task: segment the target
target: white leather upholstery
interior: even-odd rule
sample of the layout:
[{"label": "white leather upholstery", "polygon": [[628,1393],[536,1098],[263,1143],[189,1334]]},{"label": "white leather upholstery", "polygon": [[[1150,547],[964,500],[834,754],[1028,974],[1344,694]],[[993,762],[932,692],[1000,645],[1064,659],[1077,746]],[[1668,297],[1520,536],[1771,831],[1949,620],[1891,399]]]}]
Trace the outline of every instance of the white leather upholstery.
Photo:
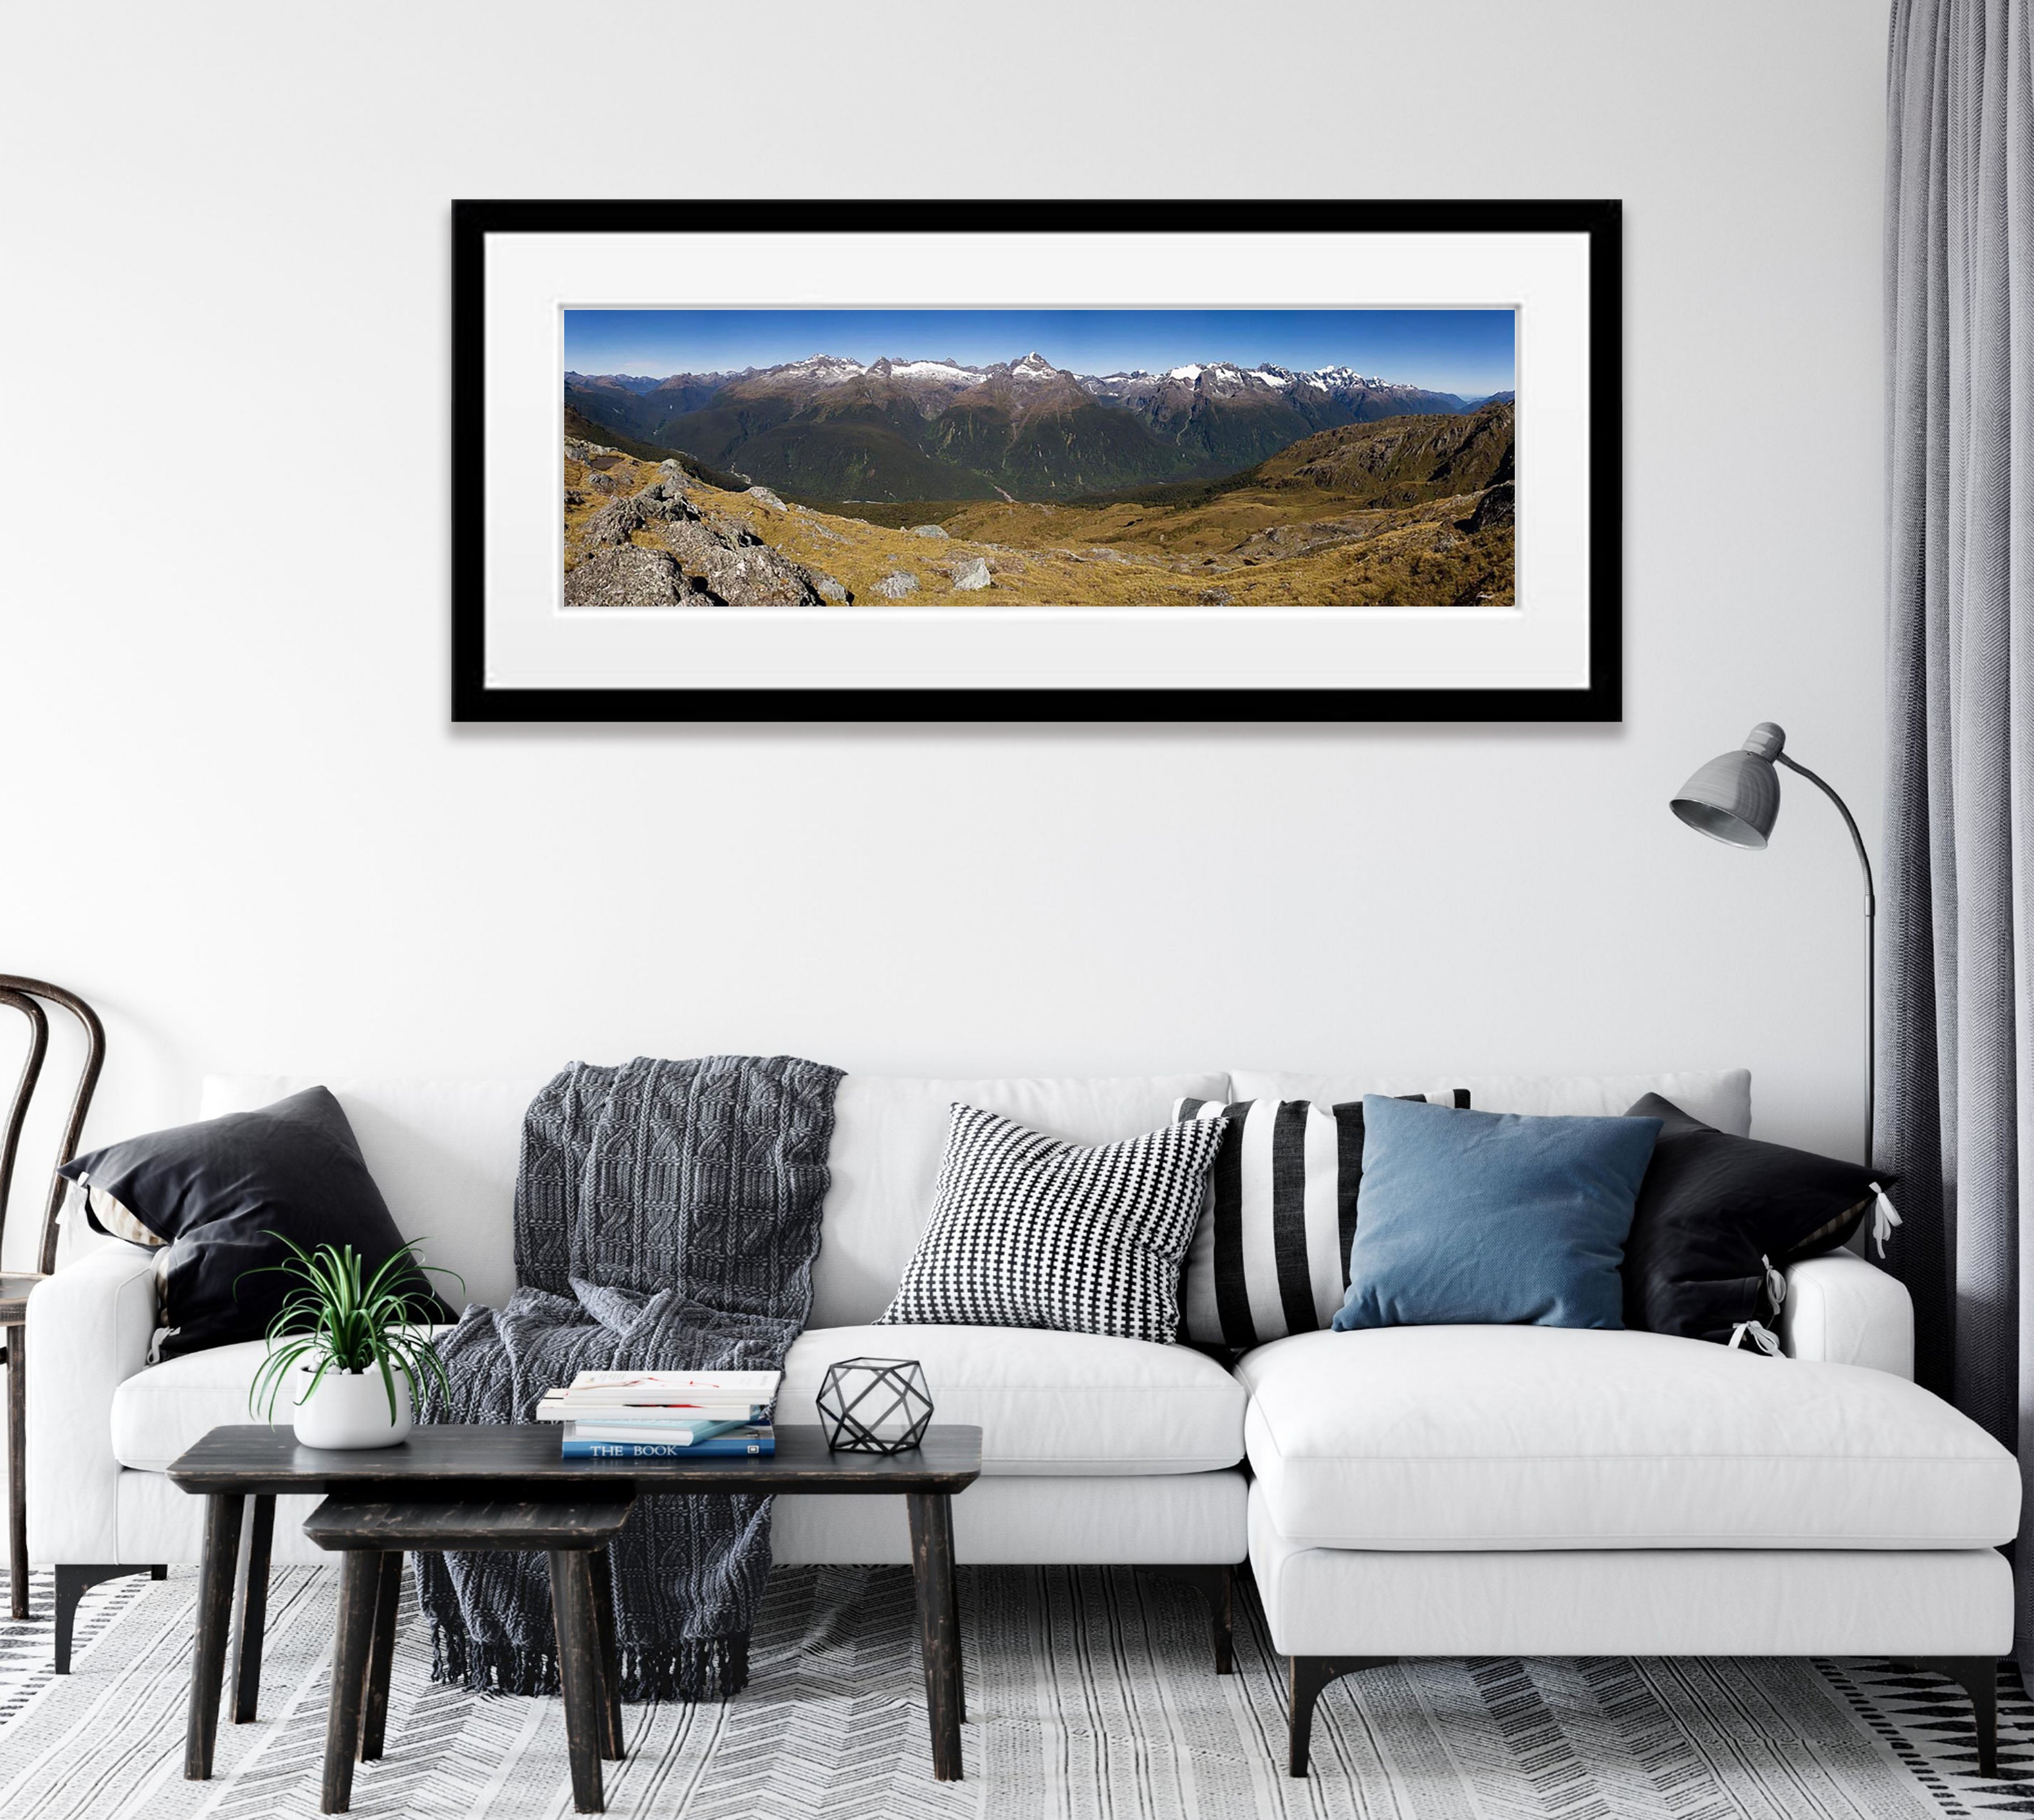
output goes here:
[{"label": "white leather upholstery", "polygon": [[116,1483],[119,1469],[112,1447],[109,1416],[118,1386],[143,1366],[156,1319],[152,1254],[139,1248],[114,1240],[71,1263],[35,1289],[27,1303],[26,1463],[29,1552],[33,1563],[117,1561]]},{"label": "white leather upholstery", "polygon": [[1433,1553],[1315,1549],[1282,1538],[1268,1517],[1266,1488],[1252,1487],[1250,1514],[1251,1561],[1275,1649],[1289,1654],[1412,1656],[1830,1656],[1998,1657],[2012,1647],[2012,1570],[1995,1551],[1587,1550]]},{"label": "white leather upholstery", "polygon": [[[1243,1479],[1230,1469],[1241,1457],[1242,1390],[1203,1356],[1083,1335],[858,1328],[886,1306],[927,1219],[951,1102],[962,1099],[1077,1142],[1110,1142],[1162,1125],[1177,1097],[1221,1098],[1227,1078],[1212,1074],[1116,1079],[897,1079],[849,1075],[839,1089],[812,1325],[790,1360],[782,1420],[806,1419],[826,1363],[855,1353],[920,1357],[947,1420],[979,1421],[988,1433],[988,1478],[957,1506],[956,1537],[964,1559],[1237,1560],[1243,1552]],[[246,1395],[260,1346],[226,1347],[143,1370],[153,1297],[116,1287],[103,1263],[72,1284],[67,1305],[77,1336],[96,1335],[116,1314],[133,1331],[111,1352],[90,1339],[77,1395],[61,1402],[40,1431],[69,1435],[89,1423],[94,1447],[63,1447],[78,1520],[50,1503],[38,1560],[196,1560],[203,1504],[170,1487],[161,1469],[212,1425],[249,1420]],[[542,1077],[490,1081],[339,1077],[325,1079],[343,1105],[400,1229],[465,1278],[467,1300],[499,1305],[513,1288],[512,1206],[523,1114]],[[816,1500],[782,1520],[791,1559],[903,1559],[901,1505],[850,1499]],[[206,1081],[201,1116],[258,1107],[317,1083],[310,1076],[216,1077]],[[277,1559],[310,1559],[286,1511],[279,1511]],[[1006,1475],[1041,1489],[1005,1494]]]},{"label": "white leather upholstery", "polygon": [[1605,1076],[1521,1077],[1439,1072],[1386,1075],[1357,1071],[1321,1075],[1237,1070],[1230,1076],[1232,1095],[1237,1100],[1274,1098],[1338,1103],[1360,1098],[1364,1093],[1398,1094],[1468,1088],[1477,1109],[1533,1115],[1617,1116],[1646,1093],[1658,1093],[1696,1118],[1735,1135],[1751,1134],[1750,1073],[1739,1069]]},{"label": "white leather upholstery", "polygon": [[[1248,1480],[1235,1470],[1166,1477],[988,1477],[978,1480],[952,1503],[956,1558],[975,1564],[1229,1563],[1243,1559]],[[783,1496],[775,1502],[772,1530],[773,1559],[779,1563],[908,1564],[908,1526],[900,1497]]]},{"label": "white leather upholstery", "polygon": [[828,1364],[854,1356],[910,1358],[921,1361],[939,1419],[981,1427],[985,1476],[1144,1475],[1192,1473],[1233,1466],[1242,1459],[1244,1390],[1233,1376],[1211,1358],[1185,1347],[1156,1345],[1135,1340],[1023,1329],[903,1325],[808,1329],[790,1349],[777,1413],[780,1422],[815,1422],[815,1400]]},{"label": "white leather upholstery", "polygon": [[1798,1360],[1865,1366],[1911,1379],[1915,1368],[1912,1300],[1905,1285],[1865,1259],[1842,1249],[1796,1263],[1785,1272],[1789,1289],[1780,1312],[1777,1331],[1786,1352]]},{"label": "white leather upholstery", "polygon": [[[897,1080],[850,1075],[841,1091],[812,1322],[789,1360],[783,1418],[802,1417],[829,1359],[854,1352],[921,1357],[944,1417],[985,1427],[989,1470],[955,1505],[957,1553],[974,1562],[1234,1562],[1250,1538],[1278,1646],[1317,1653],[1823,1651],[1995,1654],[2010,1646],[2010,1578],[1996,1554],[1931,1546],[1943,1534],[1991,1540],[2012,1532],[2017,1477],[1991,1443],[1890,1373],[1911,1371],[1911,1318],[1899,1286],[1843,1255],[1797,1266],[1782,1329],[1796,1361],[1756,1360],[1649,1336],[1475,1330],[1302,1338],[1260,1350],[1243,1368],[1269,1409],[1244,1417],[1244,1388],[1199,1354],[1074,1335],[862,1327],[884,1307],[924,1226],[951,1100],[963,1099],[1079,1142],[1107,1141],[1157,1127],[1176,1098],[1325,1097],[1466,1084],[1481,1106],[1528,1112],[1614,1113],[1653,1090],[1724,1130],[1749,1129],[1743,1074],[1549,1081],[1210,1075],[1120,1081]],[[67,1266],[30,1302],[30,1544],[38,1561],[195,1562],[201,1548],[204,1501],[177,1491],[159,1469],[208,1427],[242,1420],[257,1347],[143,1368],[154,1314],[148,1259],[115,1244]],[[512,1180],[531,1078],[500,1082],[332,1080],[400,1228],[465,1276],[471,1299],[499,1304],[512,1288]],[[779,1561],[903,1562],[909,1544],[898,1499],[780,1499],[774,1536]],[[1516,1349],[1545,1339],[1672,1349],[1673,1368],[1641,1369],[1623,1350],[1615,1374],[1556,1369],[1548,1350],[1522,1387]],[[266,1104],[310,1082],[268,1076],[208,1083],[205,1114]],[[279,1500],[276,1559],[321,1560],[298,1531],[312,1499]],[[1693,1514],[1701,1529],[1738,1525],[1729,1548],[1663,1548]],[[1878,1554],[1845,1552],[1836,1533],[1874,1528],[1900,1533]],[[1372,1341],[1439,1344],[1433,1359],[1395,1364]],[[1784,1519],[1807,1531],[1808,1552],[1760,1548]],[[1247,1435],[1263,1478],[1252,1499],[1234,1462]],[[1321,1536],[1364,1537],[1364,1549],[1311,1547]],[[1342,1347],[1323,1368],[1289,1349]]]},{"label": "white leather upholstery", "polygon": [[[122,1381],[113,1394],[111,1426],[114,1454],[122,1468],[160,1473],[214,1427],[265,1421],[265,1407],[250,1408],[250,1391],[266,1349],[258,1340],[208,1349],[146,1367]],[[286,1394],[274,1405],[277,1424],[287,1427],[291,1420],[291,1407]]]},{"label": "white leather upholstery", "polygon": [[[248,1391],[266,1349],[260,1341],[204,1349],[147,1367],[122,1382],[114,1392],[110,1413],[113,1454],[123,1468],[159,1473],[213,1427],[245,1424],[264,1419],[250,1410]],[[286,1398],[280,1413],[284,1424],[291,1419]]]},{"label": "white leather upholstery", "polygon": [[1389,1550],[1734,1548],[1976,1549],[2009,1540],[2017,1532],[2021,1488],[2017,1462],[1976,1424],[1928,1392],[1886,1372],[1851,1365],[1803,1363],[1656,1334],[1526,1327],[1398,1328],[1294,1336],[1255,1349],[1239,1368],[1252,1399],[1244,1429],[1249,1458],[1279,1533],[1309,1546]]}]

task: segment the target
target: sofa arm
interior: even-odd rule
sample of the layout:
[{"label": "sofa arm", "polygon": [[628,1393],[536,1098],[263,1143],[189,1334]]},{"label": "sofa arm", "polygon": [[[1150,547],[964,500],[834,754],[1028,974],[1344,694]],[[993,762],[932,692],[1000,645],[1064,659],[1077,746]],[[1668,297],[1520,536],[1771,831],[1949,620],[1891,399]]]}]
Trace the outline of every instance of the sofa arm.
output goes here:
[{"label": "sofa arm", "polygon": [[121,1469],[113,1451],[110,1413],[116,1387],[144,1368],[157,1318],[153,1253],[117,1242],[77,1259],[36,1287],[28,1300],[25,1383],[27,1405],[26,1479],[29,1555],[32,1563],[113,1563],[118,1562],[117,1527],[118,1484]]},{"label": "sofa arm", "polygon": [[1863,1365],[1912,1379],[1915,1366],[1912,1301],[1904,1285],[1855,1253],[1840,1249],[1796,1264],[1786,1271],[1788,1289],[1777,1325],[1784,1353],[1799,1360]]}]

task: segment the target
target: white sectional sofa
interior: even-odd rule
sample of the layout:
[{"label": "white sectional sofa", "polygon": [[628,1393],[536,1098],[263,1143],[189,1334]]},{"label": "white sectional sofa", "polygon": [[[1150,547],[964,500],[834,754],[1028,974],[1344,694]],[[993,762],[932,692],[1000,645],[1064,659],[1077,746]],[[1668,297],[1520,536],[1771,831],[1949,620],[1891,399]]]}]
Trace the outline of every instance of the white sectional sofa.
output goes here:
[{"label": "white sectional sofa", "polygon": [[[1845,1251],[1795,1266],[1781,1329],[1792,1363],[1651,1334],[1526,1328],[1433,1328],[1300,1335],[1256,1349],[1232,1372],[1193,1349],[1034,1330],[869,1327],[891,1297],[928,1215],[951,1102],[962,1100],[1079,1143],[1116,1140],[1162,1124],[1176,1098],[1347,1098],[1466,1086],[1480,1109],[1529,1113],[1616,1113],[1654,1090],[1723,1130],[1749,1131],[1749,1078],[1742,1072],[1552,1079],[1237,1074],[1108,1079],[914,1079],[849,1075],[841,1084],[810,1325],[790,1353],[779,1419],[806,1421],[826,1365],[860,1353],[920,1358],[942,1418],[984,1428],[984,1477],[955,1503],[956,1555],[972,1563],[1137,1563],[1196,1580],[1214,1605],[1218,1667],[1226,1668],[1229,1573],[1251,1561],[1278,1649],[1292,1658],[1292,1771],[1302,1774],[1314,1699],[1334,1676],[1402,1656],[1508,1653],[1894,1654],[1948,1666],[1987,1712],[1990,1665],[2011,1643],[2010,1572],[1995,1547],[2016,1533],[2019,1478],[2011,1457],[1951,1408],[1912,1385],[1912,1315],[1900,1285]],[[62,1269],[29,1303],[28,1478],[31,1556],[58,1567],[60,1667],[77,1597],[94,1579],[201,1558],[202,1504],[170,1485],[163,1469],[209,1427],[243,1420],[258,1345],[146,1364],[156,1308],[150,1257],[113,1243]],[[513,1287],[511,1218],[521,1116],[540,1079],[501,1081],[330,1079],[401,1229],[466,1278],[468,1299],[498,1304]],[[903,1500],[781,1498],[773,1544],[782,1563],[903,1563],[909,1558]],[[313,1083],[291,1077],[211,1079],[201,1116],[258,1107]],[[277,1559],[321,1559],[300,1536],[287,1499],[278,1507]]]}]

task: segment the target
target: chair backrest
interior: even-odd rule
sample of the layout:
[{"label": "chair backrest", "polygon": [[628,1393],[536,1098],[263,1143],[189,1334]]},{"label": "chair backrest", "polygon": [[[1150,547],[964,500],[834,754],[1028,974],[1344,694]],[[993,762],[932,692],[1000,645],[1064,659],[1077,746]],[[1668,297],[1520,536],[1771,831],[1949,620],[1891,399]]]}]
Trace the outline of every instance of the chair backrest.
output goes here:
[{"label": "chair backrest", "polygon": [[69,1111],[58,1139],[36,1257],[35,1270],[45,1275],[54,1269],[58,1219],[67,1184],[54,1171],[72,1159],[104,1062],[105,1041],[103,1025],[92,1007],[77,995],[50,982],[0,973],[0,1003],[24,1013],[30,1026],[29,1048],[4,1128],[0,1128],[0,1245],[3,1245],[13,1175],[21,1135],[40,1075],[47,1048],[47,1019],[39,1000],[58,1005],[72,1015],[82,1026],[86,1051]]}]

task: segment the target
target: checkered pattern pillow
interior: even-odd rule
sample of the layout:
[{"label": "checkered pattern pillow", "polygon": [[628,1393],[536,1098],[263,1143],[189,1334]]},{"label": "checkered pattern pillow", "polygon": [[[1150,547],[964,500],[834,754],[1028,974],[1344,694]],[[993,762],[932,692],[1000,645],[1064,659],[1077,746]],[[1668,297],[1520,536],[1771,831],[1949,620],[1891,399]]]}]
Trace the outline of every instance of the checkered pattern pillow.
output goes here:
[{"label": "checkered pattern pillow", "polygon": [[1113,1335],[1170,1344],[1179,1330],[1176,1286],[1201,1205],[1204,1181],[1225,1128],[1219,1120],[1183,1122],[1118,1143],[1086,1147],[1053,1139],[995,1114],[955,1102],[929,1225],[881,1323],[1019,1327]]}]

